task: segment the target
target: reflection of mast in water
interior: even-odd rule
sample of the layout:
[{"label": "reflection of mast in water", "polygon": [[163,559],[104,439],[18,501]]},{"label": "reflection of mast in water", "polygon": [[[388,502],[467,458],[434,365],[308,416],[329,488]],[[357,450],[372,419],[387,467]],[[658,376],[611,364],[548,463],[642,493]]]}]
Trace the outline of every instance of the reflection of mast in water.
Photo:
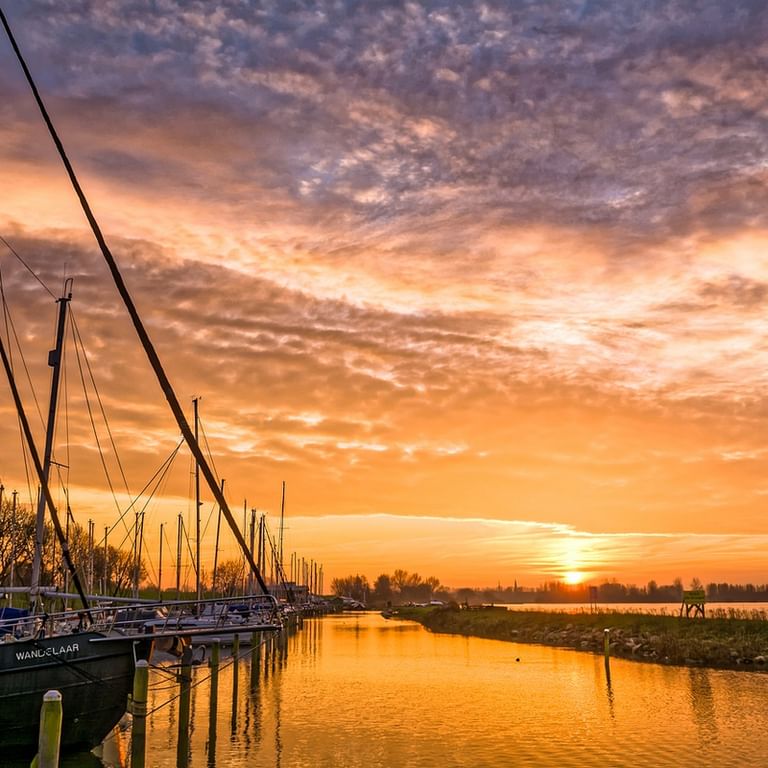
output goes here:
[{"label": "reflection of mast in water", "polygon": [[606,676],[605,683],[609,714],[612,720],[615,720],[614,695],[611,682],[610,669],[609,665],[606,662]]},{"label": "reflection of mast in water", "polygon": [[597,690],[604,687],[608,708],[608,713],[611,719],[615,721],[615,705],[614,692],[612,687],[610,663],[606,657],[604,664],[604,670],[600,669],[600,663],[597,656],[595,658],[594,670],[595,674],[595,695],[598,696]]},{"label": "reflection of mast in water", "polygon": [[244,705],[242,740],[243,738],[244,753],[248,754],[251,743],[250,737],[251,723],[254,709],[253,704],[253,698],[251,694],[245,697]]},{"label": "reflection of mast in water", "polygon": [[216,760],[218,707],[219,674],[220,670],[221,648],[220,639],[212,637],[209,683],[208,708],[209,712],[208,725],[208,741],[206,745],[207,755],[207,768],[215,768]]},{"label": "reflection of mast in water", "polygon": [[716,709],[710,679],[710,674],[709,670],[689,668],[690,697],[691,709],[698,728],[700,742],[704,745],[715,743],[718,739]]},{"label": "reflection of mast in water", "polygon": [[277,684],[277,680],[274,680],[272,687],[274,694],[275,728],[275,768],[280,768],[281,762],[282,745],[280,732],[281,726],[281,686]]}]

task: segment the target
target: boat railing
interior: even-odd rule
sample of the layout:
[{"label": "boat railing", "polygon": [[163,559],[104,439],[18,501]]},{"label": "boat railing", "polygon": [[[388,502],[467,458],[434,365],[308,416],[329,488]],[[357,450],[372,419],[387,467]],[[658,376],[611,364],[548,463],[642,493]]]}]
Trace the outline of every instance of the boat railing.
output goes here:
[{"label": "boat railing", "polygon": [[0,613],[0,642],[7,642],[34,637],[40,638],[53,635],[64,635],[87,631],[132,636],[150,633],[163,635],[193,633],[218,629],[249,628],[261,626],[280,626],[280,607],[272,595],[242,595],[197,600],[164,601],[110,604],[106,601],[94,607],[54,612],[30,613],[21,609],[4,609]]}]

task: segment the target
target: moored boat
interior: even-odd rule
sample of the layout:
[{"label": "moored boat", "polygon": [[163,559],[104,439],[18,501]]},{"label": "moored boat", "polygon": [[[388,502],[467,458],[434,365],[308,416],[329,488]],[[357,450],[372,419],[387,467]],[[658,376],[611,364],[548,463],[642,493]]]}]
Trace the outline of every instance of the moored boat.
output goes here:
[{"label": "moored boat", "polygon": [[[4,749],[32,756],[37,750],[40,712],[43,692],[57,689],[62,695],[62,749],[89,749],[100,743],[125,713],[128,695],[133,685],[135,655],[147,655],[147,640],[110,637],[100,632],[86,631],[0,643],[0,743]],[[134,643],[141,644],[141,649],[134,648]]]}]

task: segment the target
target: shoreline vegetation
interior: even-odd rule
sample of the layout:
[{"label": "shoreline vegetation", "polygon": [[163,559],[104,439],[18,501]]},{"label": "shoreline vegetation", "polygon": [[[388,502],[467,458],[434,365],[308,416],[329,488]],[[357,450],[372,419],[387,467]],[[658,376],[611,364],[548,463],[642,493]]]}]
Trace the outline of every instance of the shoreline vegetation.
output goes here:
[{"label": "shoreline vegetation", "polygon": [[664,614],[634,613],[606,610],[578,613],[509,610],[499,606],[482,606],[460,607],[454,606],[400,607],[384,612],[385,617],[416,621],[432,632],[462,635],[513,642],[541,644],[604,654],[604,629],[610,629],[610,653],[612,657],[669,665],[746,670],[768,670],[768,621],[764,611],[715,610],[705,618],[688,618]]}]

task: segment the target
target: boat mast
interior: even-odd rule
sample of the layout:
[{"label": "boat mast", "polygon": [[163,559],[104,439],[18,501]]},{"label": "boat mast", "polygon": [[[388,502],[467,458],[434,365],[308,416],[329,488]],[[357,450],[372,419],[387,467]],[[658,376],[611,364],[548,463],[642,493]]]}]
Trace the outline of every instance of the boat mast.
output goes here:
[{"label": "boat mast", "polygon": [[185,417],[180,403],[173,389],[126,286],[116,262],[108,246],[75,173],[13,34],[4,13],[0,8],[0,19],[54,143],[89,224],[149,361],[183,436],[195,458],[199,462],[201,471],[217,503],[221,505],[222,511],[264,594],[270,593],[243,536],[219,488],[214,474],[200,448]]},{"label": "boat mast", "polygon": [[[14,535],[13,541],[10,574],[10,588],[14,587],[16,552],[16,538]],[[12,493],[12,498],[11,519],[16,522],[17,492],[15,489]]]},{"label": "boat mast", "polygon": [[[221,514],[221,508],[219,507],[217,519],[216,540],[215,538],[214,558],[212,582],[213,597],[216,596],[218,560],[220,534]],[[225,481],[222,477],[220,487],[223,495]]]},{"label": "boat mast", "polygon": [[[51,381],[51,388],[42,469],[46,485],[49,479],[55,427],[56,408],[57,408],[61,364],[67,308],[72,296],[71,291],[72,277],[65,282],[64,296],[56,300],[59,306],[56,335],[55,348],[49,352],[48,365],[52,368]],[[41,578],[46,499],[41,489],[39,494],[36,517],[35,543],[30,588],[30,601],[33,607],[38,598]]]},{"label": "boat mast", "polygon": [[[200,510],[201,506],[200,495],[200,464],[195,456],[195,504],[196,526],[195,530],[196,550],[195,558],[196,590],[196,598],[198,602],[198,611],[201,598],[201,559],[200,555],[201,537],[201,530]],[[198,404],[199,398],[193,398],[194,416],[194,437],[196,444],[198,441],[198,433],[199,421]]]},{"label": "boat mast", "polygon": [[[251,509],[250,532],[250,549],[253,554],[254,550],[256,509],[255,507]],[[252,577],[249,576],[247,590],[249,594],[253,592],[253,582]],[[263,563],[260,558],[260,552],[256,563],[263,572],[265,569]],[[261,528],[259,536],[261,537]],[[260,537],[258,541],[262,541]]]},{"label": "boat mast", "polygon": [[284,527],[285,497],[286,485],[285,481],[282,481],[281,512],[279,534],[279,562],[281,570],[283,566],[283,549]]},{"label": "boat mast", "polygon": [[180,600],[181,576],[181,567],[182,545],[182,536],[183,520],[182,515],[180,512],[177,519],[177,549],[176,572],[176,599]]},{"label": "boat mast", "polygon": [[41,490],[46,500],[55,532],[62,546],[62,554],[84,608],[88,610],[89,604],[78,575],[71,558],[69,547],[56,509],[31,430],[18,390],[1,335],[0,338],[0,354],[12,394],[17,413],[30,455],[41,485]]},{"label": "boat mast", "polygon": [[109,526],[105,526],[104,533],[104,557],[103,580],[103,586],[102,593],[105,597],[108,593],[108,565],[109,561],[108,550],[108,542]]},{"label": "boat mast", "polygon": [[162,601],[162,570],[163,548],[163,529],[164,525],[162,522],[160,525],[160,540],[159,555],[158,578],[158,601]]}]

